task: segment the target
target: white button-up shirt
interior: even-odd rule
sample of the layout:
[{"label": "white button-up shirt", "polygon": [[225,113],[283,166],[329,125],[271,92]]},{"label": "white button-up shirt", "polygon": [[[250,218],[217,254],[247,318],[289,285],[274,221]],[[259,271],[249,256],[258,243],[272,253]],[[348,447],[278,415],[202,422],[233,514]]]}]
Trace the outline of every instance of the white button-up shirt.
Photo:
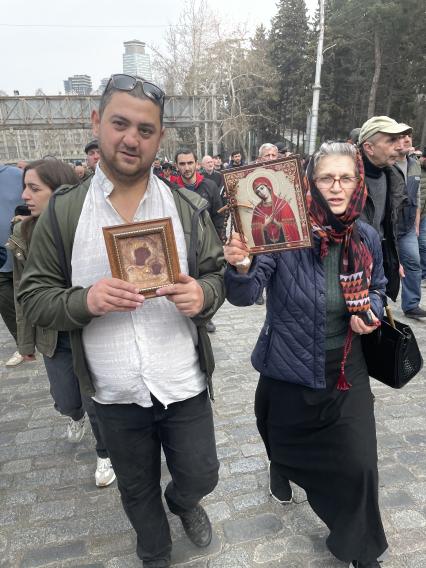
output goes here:
[{"label": "white button-up shirt", "polygon": [[[147,299],[143,305],[132,312],[114,312],[95,318],[83,329],[83,343],[88,365],[93,378],[96,391],[95,400],[103,404],[135,403],[144,407],[152,406],[150,392],[166,406],[174,402],[185,400],[198,394],[206,388],[206,375],[200,370],[197,352],[197,330],[192,320],[179,312],[174,304],[164,297]],[[101,227],[123,224],[123,220],[111,204],[109,196],[114,187],[98,165],[86,197],[76,231],[72,255],[72,284],[87,288],[103,277],[112,277]],[[183,230],[171,191],[156,175],[151,174],[146,192],[137,209],[133,222],[166,217],[171,217],[177,246],[181,272],[188,274],[187,254]]]}]

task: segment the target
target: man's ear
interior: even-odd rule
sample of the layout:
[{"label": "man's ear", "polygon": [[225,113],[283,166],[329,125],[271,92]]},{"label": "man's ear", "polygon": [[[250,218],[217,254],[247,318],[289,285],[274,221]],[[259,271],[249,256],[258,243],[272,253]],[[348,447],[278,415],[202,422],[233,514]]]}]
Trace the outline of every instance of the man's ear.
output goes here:
[{"label": "man's ear", "polygon": [[100,118],[99,113],[95,108],[92,112],[91,117],[92,126],[92,130],[94,137],[98,138],[99,132]]},{"label": "man's ear", "polygon": [[364,151],[367,156],[371,156],[373,152],[372,151],[372,147],[371,143],[367,141],[362,144],[362,147]]}]

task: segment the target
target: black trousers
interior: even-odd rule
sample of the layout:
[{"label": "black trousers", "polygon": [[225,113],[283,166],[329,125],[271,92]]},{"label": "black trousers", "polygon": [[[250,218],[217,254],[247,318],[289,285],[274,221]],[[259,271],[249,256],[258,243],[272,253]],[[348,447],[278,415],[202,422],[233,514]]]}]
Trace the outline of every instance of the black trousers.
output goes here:
[{"label": "black trousers", "polygon": [[171,512],[178,515],[194,508],[203,497],[211,492],[217,484],[219,464],[217,458],[211,405],[206,390],[200,394],[187,400],[171,404],[166,409],[155,397],[151,396],[154,405],[148,409],[135,404],[120,404],[106,405],[95,403],[100,428],[116,475],[124,509],[137,534],[137,555],[145,561],[168,558],[171,550],[171,540],[169,527],[161,496],[161,450],[162,446],[172,479],[165,491],[165,499]]},{"label": "black trousers", "polygon": [[283,381],[261,376],[258,384],[255,401],[255,410],[258,428],[275,471],[305,489],[309,503],[318,516],[324,521],[331,531],[326,543],[330,550],[339,560],[346,561],[356,560],[367,563],[377,559],[387,548],[378,502],[377,446],[372,394],[370,388],[368,375],[359,337],[355,337],[345,370],[347,378],[353,386],[347,391],[338,391],[336,387],[343,350],[337,349],[327,352],[325,373],[327,386],[324,390],[316,390]]},{"label": "black trousers", "polygon": [[13,272],[0,272],[0,314],[6,326],[16,342],[17,340],[17,326],[14,299],[13,276]]}]

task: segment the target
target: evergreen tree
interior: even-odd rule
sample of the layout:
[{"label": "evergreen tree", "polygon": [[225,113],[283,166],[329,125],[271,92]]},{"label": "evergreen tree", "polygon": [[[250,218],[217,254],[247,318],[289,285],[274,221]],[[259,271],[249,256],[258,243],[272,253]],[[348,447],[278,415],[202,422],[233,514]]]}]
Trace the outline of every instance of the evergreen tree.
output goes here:
[{"label": "evergreen tree", "polygon": [[326,22],[325,45],[335,45],[324,56],[320,110],[319,131],[322,137],[345,138],[353,127],[359,126],[370,116],[384,114],[413,125],[418,123],[417,130],[421,129],[424,119],[420,109],[422,96],[425,92],[425,64],[424,3],[420,0],[328,0],[326,4]]},{"label": "evergreen tree", "polygon": [[312,72],[312,68],[308,60],[309,48],[309,30],[306,11],[306,5],[304,0],[279,0],[277,4],[278,11],[272,20],[270,37],[271,59],[275,66],[278,74],[279,88],[278,100],[276,108],[280,129],[280,135],[284,136],[285,129],[304,129],[306,118],[306,112],[309,105],[308,101],[310,94],[310,80]]}]

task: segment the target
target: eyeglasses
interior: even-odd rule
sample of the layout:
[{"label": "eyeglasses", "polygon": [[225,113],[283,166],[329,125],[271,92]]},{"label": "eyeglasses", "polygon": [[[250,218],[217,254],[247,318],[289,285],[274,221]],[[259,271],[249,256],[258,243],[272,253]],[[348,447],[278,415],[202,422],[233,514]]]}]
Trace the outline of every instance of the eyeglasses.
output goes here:
[{"label": "eyeglasses", "polygon": [[141,84],[144,94],[156,103],[161,105],[163,108],[165,99],[165,95],[164,91],[154,84],[137,77],[125,74],[113,74],[111,77],[105,89],[106,92],[110,84],[115,88],[122,91],[132,91],[139,82]]},{"label": "eyeglasses", "polygon": [[323,176],[315,178],[316,186],[317,184],[318,189],[324,189],[326,190],[331,189],[336,181],[339,182],[341,188],[346,190],[353,189],[356,187],[358,181],[357,177],[345,176],[341,177]]}]

